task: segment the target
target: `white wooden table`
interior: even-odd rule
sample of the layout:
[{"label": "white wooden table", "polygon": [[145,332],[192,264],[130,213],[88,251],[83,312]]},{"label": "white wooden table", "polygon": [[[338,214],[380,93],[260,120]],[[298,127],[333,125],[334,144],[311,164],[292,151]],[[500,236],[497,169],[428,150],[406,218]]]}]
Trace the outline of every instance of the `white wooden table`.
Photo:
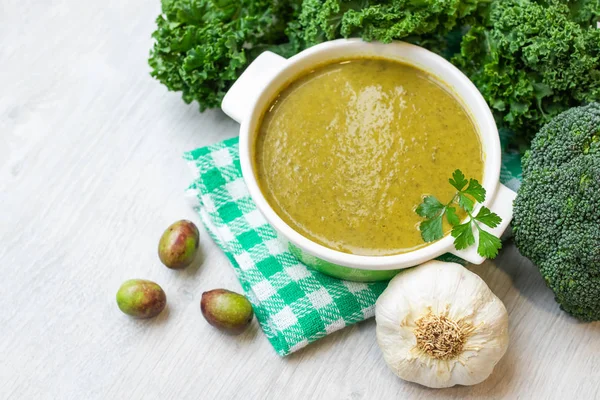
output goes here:
[{"label": "white wooden table", "polygon": [[[505,303],[510,315],[511,346],[492,376],[481,385],[436,391],[398,380],[387,368],[376,345],[373,320],[340,331],[287,358],[277,356],[256,324],[241,337],[226,337],[208,325],[199,312],[200,293],[218,287],[241,290],[225,257],[202,230],[201,258],[195,266],[179,273],[161,266],[156,253],[158,237],[169,223],[185,217],[200,223],[182,195],[191,177],[181,157],[182,152],[236,135],[237,125],[218,110],[199,114],[196,105],[188,106],[150,77],[146,61],[160,1],[1,0],[0,13],[0,399],[108,399],[123,398],[172,399],[324,399],[458,398],[600,399],[600,323],[581,324],[560,311],[536,269],[510,245],[495,263],[473,268]],[[130,320],[117,309],[114,296],[121,282],[130,278],[145,278],[159,282],[168,294],[168,311],[149,321]]]}]

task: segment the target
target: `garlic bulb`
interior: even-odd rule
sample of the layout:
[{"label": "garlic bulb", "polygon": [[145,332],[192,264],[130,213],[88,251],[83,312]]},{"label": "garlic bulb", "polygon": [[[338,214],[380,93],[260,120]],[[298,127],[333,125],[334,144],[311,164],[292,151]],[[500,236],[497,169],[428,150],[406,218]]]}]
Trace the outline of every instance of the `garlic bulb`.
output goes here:
[{"label": "garlic bulb", "polygon": [[376,303],[377,339],[387,364],[400,378],[434,388],[450,387],[456,385],[472,385],[482,382],[491,374],[494,367],[505,353],[508,345],[508,316],[505,306],[491,291],[480,277],[458,264],[435,261],[431,261],[401,273],[393,279]]}]

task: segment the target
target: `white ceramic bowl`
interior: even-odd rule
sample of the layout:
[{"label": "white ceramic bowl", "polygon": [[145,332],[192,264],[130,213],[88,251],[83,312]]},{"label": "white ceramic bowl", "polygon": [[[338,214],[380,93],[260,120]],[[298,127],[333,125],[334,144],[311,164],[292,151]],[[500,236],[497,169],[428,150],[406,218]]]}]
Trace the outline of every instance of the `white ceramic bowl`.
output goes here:
[{"label": "white ceramic bowl", "polygon": [[455,67],[443,58],[423,48],[402,42],[395,42],[388,44],[368,43],[358,39],[341,39],[314,46],[287,60],[271,52],[262,53],[246,70],[227,93],[222,103],[222,108],[226,114],[240,123],[240,159],[242,172],[252,198],[269,223],[278,231],[281,237],[290,243],[290,249],[304,262],[325,273],[346,279],[369,281],[389,278],[400,269],[417,265],[446,253],[451,253],[472,263],[479,264],[485,260],[476,253],[476,245],[459,252],[454,247],[452,237],[448,236],[427,246],[411,252],[388,256],[363,256],[344,253],[326,247],[314,242],[300,234],[283,221],[269,205],[258,186],[251,161],[254,139],[262,112],[284,86],[296,77],[316,66],[342,59],[362,57],[374,57],[395,60],[415,66],[433,75],[455,93],[472,117],[480,136],[485,156],[484,176],[482,184],[488,193],[484,205],[502,217],[502,224],[490,232],[500,237],[512,218],[512,204],[516,193],[499,183],[501,151],[497,128],[490,110],[482,96],[470,80]]}]

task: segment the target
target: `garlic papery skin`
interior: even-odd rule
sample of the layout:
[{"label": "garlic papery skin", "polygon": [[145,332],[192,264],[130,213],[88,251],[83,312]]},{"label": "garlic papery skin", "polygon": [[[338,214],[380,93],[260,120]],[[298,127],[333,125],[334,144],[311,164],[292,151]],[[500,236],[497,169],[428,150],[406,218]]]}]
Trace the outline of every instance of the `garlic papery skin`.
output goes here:
[{"label": "garlic papery skin", "polygon": [[492,373],[494,367],[505,353],[508,345],[508,315],[505,307],[498,297],[494,295],[482,279],[459,264],[436,261],[431,261],[422,265],[402,272],[393,278],[376,303],[377,340],[387,364],[399,378],[433,388],[443,388],[457,385],[473,385],[482,382]]}]

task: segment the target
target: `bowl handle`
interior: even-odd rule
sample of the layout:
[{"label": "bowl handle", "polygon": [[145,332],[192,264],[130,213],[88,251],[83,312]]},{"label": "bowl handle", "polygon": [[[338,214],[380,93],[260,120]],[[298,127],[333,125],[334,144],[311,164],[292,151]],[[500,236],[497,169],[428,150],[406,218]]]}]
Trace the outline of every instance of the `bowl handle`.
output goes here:
[{"label": "bowl handle", "polygon": [[[488,206],[490,209],[501,217],[503,221],[495,228],[487,230],[499,238],[508,227],[513,216],[513,202],[516,196],[515,192],[502,184],[499,184],[493,200]],[[477,254],[477,248],[479,240],[476,233],[476,241],[474,245],[464,250],[457,250],[453,248],[450,253],[459,257],[473,264],[481,264],[487,259]]]},{"label": "bowl handle", "polygon": [[224,97],[221,106],[222,110],[231,118],[240,123],[249,115],[253,108],[255,102],[268,82],[281,70],[288,64],[286,59],[272,52],[266,51],[258,56],[246,69],[238,79],[234,83]]}]

